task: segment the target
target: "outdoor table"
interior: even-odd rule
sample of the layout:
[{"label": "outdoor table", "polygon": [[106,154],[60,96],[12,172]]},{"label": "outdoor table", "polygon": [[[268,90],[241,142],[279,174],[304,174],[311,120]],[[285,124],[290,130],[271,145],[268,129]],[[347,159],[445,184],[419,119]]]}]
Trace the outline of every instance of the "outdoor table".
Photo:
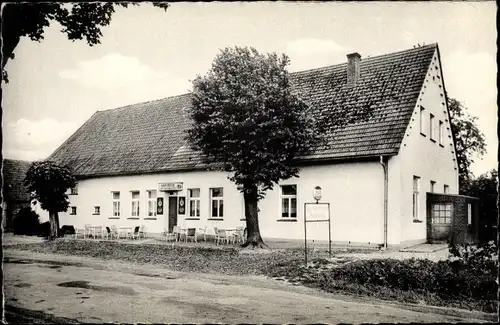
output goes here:
[{"label": "outdoor table", "polygon": [[133,227],[125,226],[121,226],[123,227],[119,227],[118,230],[119,231],[118,238],[120,238],[120,234],[125,234],[125,238],[126,236],[127,238],[128,234],[131,234],[133,230]]}]

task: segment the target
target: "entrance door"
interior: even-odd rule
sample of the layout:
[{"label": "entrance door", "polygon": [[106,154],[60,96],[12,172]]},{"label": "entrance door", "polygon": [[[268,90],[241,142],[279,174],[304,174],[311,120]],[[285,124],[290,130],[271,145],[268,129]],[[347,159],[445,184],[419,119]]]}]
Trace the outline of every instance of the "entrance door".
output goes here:
[{"label": "entrance door", "polygon": [[430,210],[431,214],[431,218],[428,230],[429,241],[432,243],[444,242],[448,240],[452,234],[453,210],[453,205],[450,203],[433,203]]},{"label": "entrance door", "polygon": [[171,196],[169,197],[168,198],[168,226],[169,232],[172,232],[173,228],[173,227],[177,225],[177,199],[179,199],[175,196]]}]

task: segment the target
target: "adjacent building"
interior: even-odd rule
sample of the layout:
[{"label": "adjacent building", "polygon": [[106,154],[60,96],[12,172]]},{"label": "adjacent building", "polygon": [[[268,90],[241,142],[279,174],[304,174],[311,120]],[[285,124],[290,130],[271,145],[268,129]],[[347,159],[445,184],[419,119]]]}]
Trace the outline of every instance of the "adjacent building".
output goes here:
[{"label": "adjacent building", "polygon": [[19,211],[24,207],[30,207],[30,196],[23,184],[24,178],[30,166],[31,162],[11,159],[3,159],[2,172],[3,183],[2,186],[2,227],[5,233],[12,230],[12,223],[15,217],[17,217]]},{"label": "adjacent building", "polygon": [[[301,166],[300,177],[281,181],[259,204],[260,231],[264,238],[304,239],[304,203],[313,201],[313,188],[322,187],[322,202],[330,202],[331,236],[333,243],[407,245],[428,240],[428,222],[432,217],[428,210],[427,193],[458,194],[458,169],[438,45],[434,44],[385,55],[363,58],[357,53],[349,54],[345,63],[290,74],[295,92],[313,108],[314,114],[323,114],[343,105],[354,113],[369,106],[375,108],[371,117],[332,131],[327,135],[327,144],[297,161]],[[108,110],[98,111],[59,147],[49,158],[72,169],[78,180],[77,187],[71,191],[69,211],[60,215],[61,225],[76,225],[92,224],[126,226],[145,225],[147,233],[158,234],[175,226],[205,228],[211,233],[213,227],[232,228],[245,225],[243,197],[226,173],[208,170],[199,153],[192,151],[185,139],[185,131],[192,125],[187,110],[191,104],[191,94],[185,94]],[[328,227],[319,223],[307,225],[308,239],[328,240]],[[449,222],[446,218],[433,218],[435,222]]]}]

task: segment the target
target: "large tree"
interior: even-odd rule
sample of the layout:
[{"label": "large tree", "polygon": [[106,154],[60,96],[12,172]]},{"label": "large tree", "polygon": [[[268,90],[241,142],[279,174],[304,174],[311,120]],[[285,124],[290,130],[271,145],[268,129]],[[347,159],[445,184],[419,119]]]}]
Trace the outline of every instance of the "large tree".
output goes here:
[{"label": "large tree", "polygon": [[58,237],[59,225],[58,213],[67,211],[69,204],[67,191],[76,185],[76,181],[71,172],[66,166],[61,166],[51,161],[42,161],[38,162],[33,162],[27,172],[24,181],[25,186],[35,204],[40,204],[41,208],[49,212],[50,232],[49,239],[53,239]]},{"label": "large tree", "polygon": [[193,97],[190,115],[194,123],[188,131],[187,138],[193,149],[201,152],[212,168],[230,173],[229,178],[243,191],[247,232],[247,240],[242,246],[265,247],[259,230],[258,213],[258,201],[264,197],[265,193],[281,180],[299,176],[298,158],[309,153],[316,146],[323,142],[326,129],[357,120],[371,109],[356,111],[350,110],[351,114],[345,114],[341,107],[330,114],[314,114],[311,108],[294,94],[287,70],[289,59],[286,55],[262,54],[253,48],[243,47],[235,47],[221,50],[214,60],[211,68],[205,76],[197,76],[193,82]]},{"label": "large tree", "polygon": [[[2,10],[1,14],[2,22],[2,35],[1,39],[2,55],[2,78],[7,81],[7,74],[5,70],[5,66],[9,59],[14,59],[14,51],[22,37],[28,37],[33,41],[40,41],[44,39],[44,34],[45,28],[49,26],[52,21],[58,22],[62,27],[62,32],[66,34],[69,40],[80,40],[85,39],[89,46],[100,44],[100,40],[102,35],[101,28],[110,24],[116,6],[128,7],[130,3],[124,2],[83,2],[68,4],[54,2],[36,3],[29,3],[11,3],[2,5]],[[167,10],[169,4],[162,2],[153,2],[153,5]]]},{"label": "large tree", "polygon": [[456,151],[459,173],[459,189],[461,194],[464,194],[463,190],[469,182],[472,176],[470,169],[470,166],[474,163],[474,159],[478,158],[486,153],[486,146],[484,134],[479,129],[477,125],[477,117],[470,115],[460,101],[453,98],[448,98],[448,106],[450,113],[452,131],[455,137]]}]

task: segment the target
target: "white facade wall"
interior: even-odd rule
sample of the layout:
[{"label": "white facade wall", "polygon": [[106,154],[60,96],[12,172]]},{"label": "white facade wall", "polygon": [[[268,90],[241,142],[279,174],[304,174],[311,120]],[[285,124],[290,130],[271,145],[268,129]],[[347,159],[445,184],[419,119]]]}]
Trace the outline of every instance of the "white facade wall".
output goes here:
[{"label": "white facade wall", "polygon": [[[194,172],[153,174],[130,176],[104,177],[78,181],[78,195],[69,195],[70,206],[77,206],[77,215],[70,215],[71,208],[67,213],[60,213],[60,225],[73,225],[81,229],[85,224],[127,226],[134,226],[144,224],[148,233],[161,233],[168,225],[168,192],[157,192],[164,197],[165,210],[163,215],[158,215],[156,220],[147,220],[147,205],[146,190],[156,189],[159,182],[183,182],[183,190],[176,194],[187,197],[187,188],[201,188],[201,220],[186,220],[185,216],[178,215],[178,225],[185,228],[192,227],[201,228],[207,225],[208,233],[213,233],[213,227],[229,228],[245,226],[244,215],[243,197],[234,184],[228,180],[225,173],[210,171],[198,171]],[[265,199],[259,202],[259,220],[262,237],[267,238],[304,239],[304,202],[314,202],[312,191],[315,186],[321,186],[323,191],[322,202],[331,202],[331,234],[333,242],[370,243],[383,243],[383,169],[378,161],[304,167],[299,178],[283,181],[282,185],[297,185],[297,220],[293,222],[282,221],[280,189],[277,185],[272,191],[268,191]],[[224,217],[222,221],[209,220],[209,191],[210,187],[224,187]],[[328,240],[328,223],[307,223],[308,239]],[[131,191],[140,191],[140,213],[139,220],[131,220]],[[119,219],[112,219],[112,191],[120,191],[121,215]],[[94,215],[94,206],[100,206],[100,215]],[[190,212],[186,206],[186,215]]]},{"label": "white facade wall", "polygon": [[[434,192],[443,193],[445,184],[449,186],[449,194],[458,194],[458,169],[449,119],[447,104],[444,94],[443,77],[440,69],[439,60],[436,52],[429,69],[415,109],[408,127],[398,155],[392,159],[393,163],[390,167],[390,177],[395,181],[399,173],[400,190],[395,195],[400,197],[391,203],[399,202],[401,235],[401,242],[426,241],[426,193],[431,191],[430,181],[436,181]],[[422,222],[416,224],[413,220],[413,175],[420,177],[419,202],[419,218]],[[434,115],[434,142],[430,138],[430,114]],[[443,121],[443,140],[441,146],[439,139],[439,121]],[[422,119],[423,123],[422,136],[420,126],[420,105],[424,107]],[[397,210],[394,206],[392,212]]]}]

